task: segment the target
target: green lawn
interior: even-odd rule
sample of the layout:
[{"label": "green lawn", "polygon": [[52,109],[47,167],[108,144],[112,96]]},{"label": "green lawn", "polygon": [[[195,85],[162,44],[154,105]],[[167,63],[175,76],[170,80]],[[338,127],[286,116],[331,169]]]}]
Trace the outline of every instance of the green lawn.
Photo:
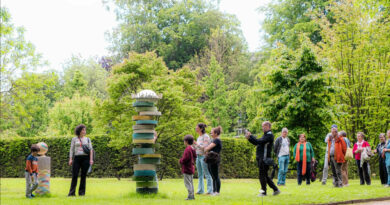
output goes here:
[{"label": "green lawn", "polygon": [[[184,201],[187,193],[182,179],[168,179],[164,180],[159,183],[159,194],[152,196],[143,196],[135,193],[135,183],[129,179],[122,179],[120,180],[108,178],[101,179],[95,178],[91,178],[87,179],[87,192],[85,197],[67,197],[70,184],[70,179],[66,178],[51,178],[51,190],[52,196],[48,198],[25,199],[24,195],[25,187],[25,182],[23,178],[3,178],[1,181],[1,205],[12,204],[40,204],[44,205],[51,204],[136,204],[157,204],[161,205],[165,204],[169,205],[178,204],[261,204],[262,198],[257,196],[260,186],[258,180],[254,179],[238,179],[222,180],[221,195],[216,197],[203,195],[200,196],[196,195],[196,201]],[[269,196],[264,197],[264,204],[290,204],[313,203],[320,203],[342,201],[356,199],[361,199],[383,197],[390,196],[390,188],[385,188],[379,184],[379,180],[374,180],[372,186],[360,186],[357,180],[350,180],[350,187],[342,188],[332,188],[331,183],[323,187],[319,182],[312,183],[310,186],[303,185],[298,187],[296,180],[287,180],[287,186],[280,188],[282,192],[279,196],[272,196],[272,191],[269,192]],[[197,186],[197,180],[195,180],[195,190]]]}]

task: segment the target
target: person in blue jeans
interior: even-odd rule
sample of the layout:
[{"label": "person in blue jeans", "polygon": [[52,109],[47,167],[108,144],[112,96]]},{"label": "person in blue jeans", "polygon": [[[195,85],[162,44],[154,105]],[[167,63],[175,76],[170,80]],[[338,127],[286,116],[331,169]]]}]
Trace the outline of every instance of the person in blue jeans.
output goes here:
[{"label": "person in blue jeans", "polygon": [[388,130],[387,133],[388,140],[387,141],[385,147],[382,152],[384,153],[385,157],[385,163],[387,171],[388,176],[387,179],[388,180],[386,185],[384,186],[386,187],[390,187],[390,130]]},{"label": "person in blue jeans", "polygon": [[204,177],[206,178],[207,184],[207,194],[212,194],[213,192],[213,184],[211,176],[208,169],[208,164],[204,161],[205,155],[204,148],[208,146],[211,142],[210,136],[206,134],[206,130],[205,130],[207,126],[203,123],[199,123],[196,127],[196,131],[199,135],[197,141],[194,141],[194,146],[196,149],[197,158],[196,159],[196,167],[197,169],[199,182],[198,187],[196,194],[203,194],[204,192]]},{"label": "person in blue jeans", "polygon": [[283,127],[282,131],[282,135],[276,139],[274,147],[274,151],[276,155],[277,156],[278,156],[279,169],[278,174],[278,180],[277,185],[280,186],[285,186],[286,178],[286,174],[288,170],[288,168],[290,153],[289,147],[290,145],[290,141],[287,135],[288,135],[288,129]]}]

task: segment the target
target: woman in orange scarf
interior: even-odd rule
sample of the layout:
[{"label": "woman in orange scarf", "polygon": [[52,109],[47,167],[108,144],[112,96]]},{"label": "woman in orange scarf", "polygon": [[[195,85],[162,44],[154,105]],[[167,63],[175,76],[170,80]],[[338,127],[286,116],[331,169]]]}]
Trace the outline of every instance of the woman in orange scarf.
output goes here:
[{"label": "woman in orange scarf", "polygon": [[310,143],[306,141],[306,137],[305,134],[300,134],[299,137],[299,141],[295,146],[293,150],[294,150],[294,158],[295,160],[298,164],[297,168],[298,180],[298,185],[301,185],[303,179],[305,178],[306,180],[306,184],[310,186],[310,171],[311,173],[310,167],[311,169],[310,163],[315,160],[314,157],[314,151]]}]

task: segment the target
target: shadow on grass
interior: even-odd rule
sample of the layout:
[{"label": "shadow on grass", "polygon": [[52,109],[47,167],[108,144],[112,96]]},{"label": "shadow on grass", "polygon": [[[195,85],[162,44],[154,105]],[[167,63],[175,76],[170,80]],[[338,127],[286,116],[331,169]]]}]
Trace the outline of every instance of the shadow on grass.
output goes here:
[{"label": "shadow on grass", "polygon": [[167,194],[162,193],[152,194],[141,194],[132,192],[127,194],[126,195],[125,193],[124,198],[131,198],[148,199],[168,199],[168,198]]}]

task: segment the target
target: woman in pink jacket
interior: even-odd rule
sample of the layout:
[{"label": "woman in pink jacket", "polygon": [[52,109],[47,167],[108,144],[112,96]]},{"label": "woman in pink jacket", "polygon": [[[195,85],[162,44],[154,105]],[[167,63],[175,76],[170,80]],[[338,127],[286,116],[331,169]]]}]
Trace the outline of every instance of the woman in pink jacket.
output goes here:
[{"label": "woman in pink jacket", "polygon": [[370,147],[369,143],[364,140],[364,136],[365,137],[363,132],[358,132],[357,135],[357,139],[358,141],[354,144],[353,151],[354,156],[358,167],[358,171],[360,179],[360,185],[364,185],[365,183],[368,185],[372,184],[371,183],[370,177],[368,171],[368,162],[364,162],[362,166],[361,165],[361,153],[362,153],[364,148],[366,147]]}]

